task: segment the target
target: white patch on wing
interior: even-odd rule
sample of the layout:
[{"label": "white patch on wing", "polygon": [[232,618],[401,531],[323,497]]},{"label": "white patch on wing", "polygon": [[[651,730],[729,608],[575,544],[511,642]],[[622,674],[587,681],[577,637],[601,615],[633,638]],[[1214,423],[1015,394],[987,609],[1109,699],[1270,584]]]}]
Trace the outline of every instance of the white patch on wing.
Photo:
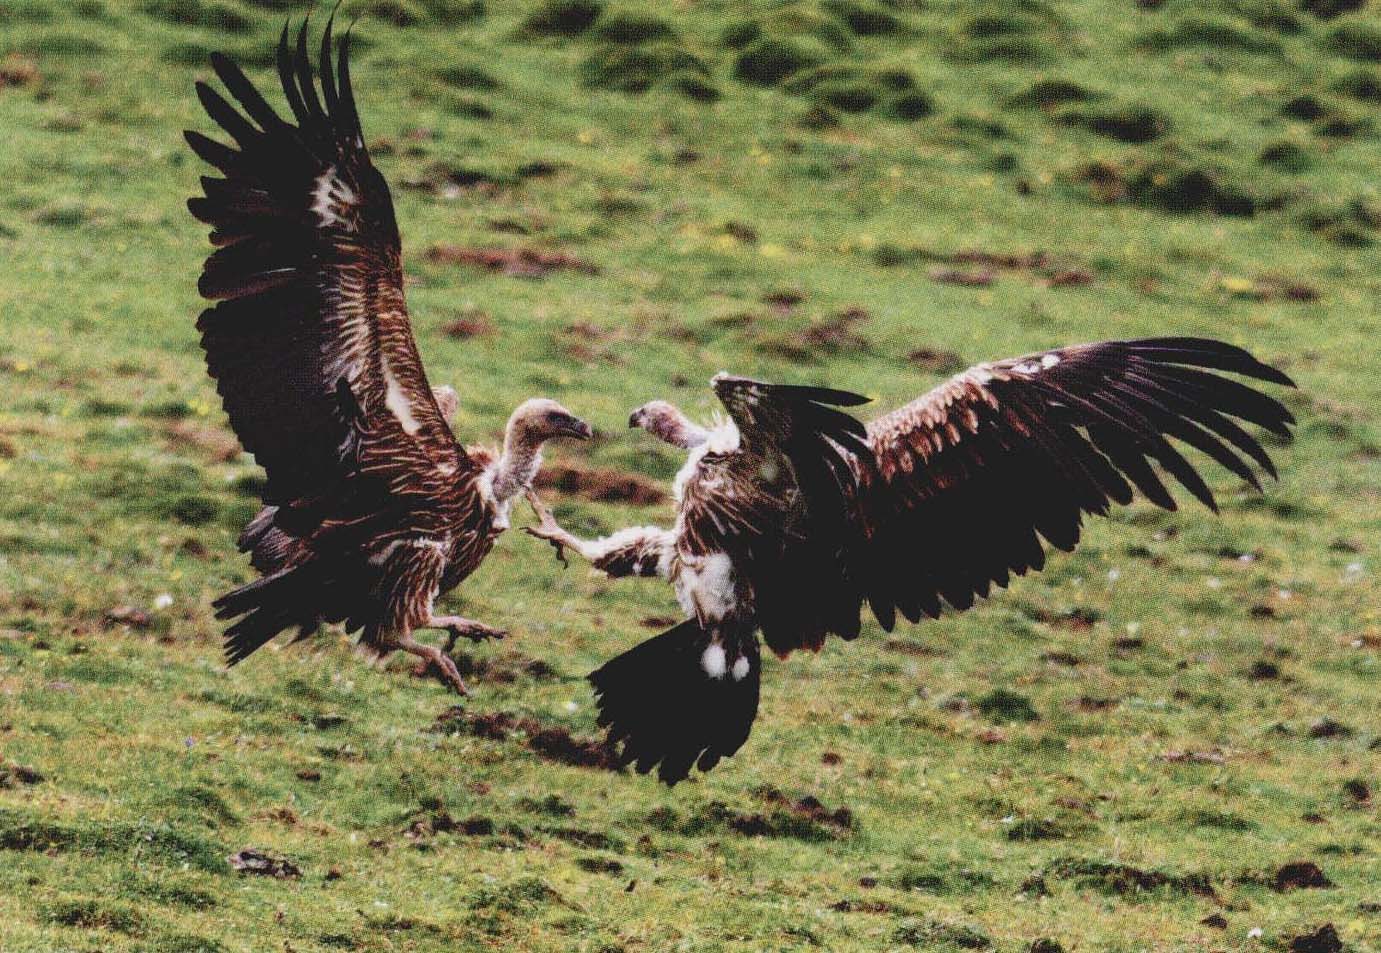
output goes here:
[{"label": "white patch on wing", "polygon": [[383,354],[381,360],[383,374],[386,386],[385,404],[406,433],[413,436],[420,428],[420,424],[415,418],[410,400],[392,371],[387,355]]},{"label": "white patch on wing", "polygon": [[354,221],[341,216],[346,208],[355,204],[358,198],[353,191],[337,174],[337,167],[333,164],[315,180],[312,195],[311,211],[316,214],[322,228],[341,224],[350,230],[354,229]]},{"label": "white patch on wing", "polygon": [[713,679],[719,679],[723,678],[727,670],[725,649],[716,642],[712,642],[705,648],[701,658],[701,666],[707,676]]},{"label": "white patch on wing", "polygon": [[419,549],[432,549],[445,554],[447,549],[446,543],[439,540],[425,538],[393,539],[381,549],[368,557],[368,562],[373,565],[380,565],[387,561],[401,546],[408,546]]},{"label": "white patch on wing", "polygon": [[751,668],[751,664],[747,656],[740,656],[734,663],[732,667],[732,676],[735,681],[741,681],[748,675]]},{"label": "white patch on wing", "polygon": [[1050,368],[1055,366],[1060,363],[1060,357],[1056,354],[1052,353],[1048,353],[1041,358],[1041,364],[1043,368]]},{"label": "white patch on wing", "polygon": [[716,553],[707,556],[682,560],[674,581],[678,600],[684,612],[703,622],[718,622],[729,616],[737,606],[732,559],[727,554]]}]

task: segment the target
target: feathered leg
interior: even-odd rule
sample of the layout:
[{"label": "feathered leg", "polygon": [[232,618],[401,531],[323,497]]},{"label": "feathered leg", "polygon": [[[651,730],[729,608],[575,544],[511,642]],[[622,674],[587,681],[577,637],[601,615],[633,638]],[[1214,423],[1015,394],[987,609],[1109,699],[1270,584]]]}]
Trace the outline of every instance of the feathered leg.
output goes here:
[{"label": "feathered leg", "polygon": [[654,526],[629,527],[597,540],[588,541],[578,538],[557,524],[553,516],[543,507],[537,509],[542,522],[537,526],[524,528],[528,534],[551,543],[557,552],[557,558],[565,564],[564,550],[568,548],[611,577],[666,577],[671,556],[674,549],[674,537],[671,532]]},{"label": "feathered leg", "polygon": [[409,634],[396,641],[397,648],[417,656],[427,662],[426,671],[438,673],[438,677],[458,694],[463,696],[468,695],[468,689],[454,660],[439,647],[418,642]]}]

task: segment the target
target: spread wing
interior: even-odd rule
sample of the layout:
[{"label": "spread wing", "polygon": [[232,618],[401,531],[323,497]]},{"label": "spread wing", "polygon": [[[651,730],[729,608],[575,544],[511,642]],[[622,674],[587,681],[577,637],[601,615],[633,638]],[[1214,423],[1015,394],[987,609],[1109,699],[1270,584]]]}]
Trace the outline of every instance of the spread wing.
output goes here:
[{"label": "spread wing", "polygon": [[1171,440],[1196,448],[1259,490],[1256,467],[1273,477],[1277,471],[1260,443],[1237,422],[1245,421],[1288,439],[1294,418],[1279,401],[1215,370],[1292,387],[1291,379],[1239,348],[1206,338],[1161,338],[1079,345],[973,367],[905,406],[871,422],[867,430],[876,465],[861,467],[862,505],[868,541],[864,551],[867,595],[882,626],[890,630],[898,610],[911,621],[940,614],[942,599],[961,611],[1011,576],[1044,566],[1043,540],[1067,552],[1078,543],[1083,513],[1105,515],[1113,503],[1130,504],[1135,488],[1158,507],[1176,509],[1164,473],[1216,511],[1213,493]]},{"label": "spread wing", "polygon": [[204,297],[217,301],[197,321],[208,362],[233,429],[267,472],[266,502],[280,506],[279,524],[291,523],[295,507],[300,530],[328,518],[344,518],[340,506],[370,509],[344,488],[366,473],[374,497],[384,490],[395,498],[432,498],[472,465],[452,434],[428,384],[413,338],[404,299],[400,241],[389,188],[367,154],[350,79],[348,34],[342,39],[334,66],[330,23],[322,36],[318,90],[309,56],[305,22],[291,50],[286,26],[278,48],[278,73],[293,121],[284,121],[230,58],[213,54],[212,67],[239,108],[205,83],[196,86],[206,112],[234,141],[228,146],[189,130],[187,143],[222,176],[202,178],[204,195],[188,201],[192,215],[211,225],[215,252],[207,259],[198,287]]},{"label": "spread wing", "polygon": [[771,384],[720,375],[713,385],[738,430],[738,448],[724,453],[708,452],[683,490],[678,548],[693,557],[723,551],[733,558],[735,573],[752,584],[757,620],[770,646],[781,655],[800,647],[818,648],[829,631],[851,638],[857,635],[859,598],[843,562],[849,532],[854,532],[853,508],[857,493],[851,458],[872,459],[863,424],[836,407],[863,404],[868,398],[842,391]]}]

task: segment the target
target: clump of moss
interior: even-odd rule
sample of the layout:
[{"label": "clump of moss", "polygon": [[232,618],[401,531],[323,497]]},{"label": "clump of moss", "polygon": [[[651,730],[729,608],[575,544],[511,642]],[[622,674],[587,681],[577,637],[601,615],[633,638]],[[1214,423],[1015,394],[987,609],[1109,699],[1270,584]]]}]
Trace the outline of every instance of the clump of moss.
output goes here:
[{"label": "clump of moss", "polygon": [[961,46],[954,52],[954,57],[961,62],[981,63],[996,62],[1034,66],[1050,64],[1055,58],[1051,46],[1041,38],[1022,36],[1004,36],[993,39],[978,41]]},{"label": "clump of moss", "polygon": [[614,44],[636,45],[656,41],[668,41],[677,39],[675,30],[666,22],[654,16],[640,13],[620,12],[604,17],[596,28],[595,33],[601,40]]},{"label": "clump of moss", "polygon": [[591,52],[580,66],[582,81],[588,87],[635,93],[645,92],[669,74],[688,71],[704,76],[709,75],[706,66],[690,52],[675,44],[661,42],[632,47],[613,45],[603,45]]},{"label": "clump of moss", "polygon": [[398,27],[412,27],[427,20],[427,10],[412,0],[376,0],[369,7],[368,14],[374,18]]},{"label": "clump of moss", "polygon": [[1335,91],[1361,101],[1372,103],[1381,103],[1381,76],[1372,71],[1363,69],[1349,74],[1336,82],[1333,87]]},{"label": "clump of moss", "polygon": [[603,11],[602,4],[595,0],[545,0],[542,4],[525,19],[521,29],[523,33],[530,36],[569,37],[579,36],[592,27]]},{"label": "clump of moss", "polygon": [[849,51],[853,45],[853,37],[849,30],[836,17],[800,3],[781,8],[761,20],[764,36],[809,38],[817,41],[838,52]]},{"label": "clump of moss", "polygon": [[1341,24],[1328,36],[1328,45],[1333,51],[1353,59],[1370,62],[1381,62],[1381,28],[1367,22],[1355,21]]},{"label": "clump of moss", "polygon": [[980,713],[993,720],[1030,722],[1039,720],[1039,716],[1028,697],[998,687],[976,701],[976,706]]},{"label": "clump of moss", "polygon": [[1367,0],[1302,0],[1300,7],[1306,11],[1321,19],[1331,19],[1344,14],[1361,10],[1366,4]]},{"label": "clump of moss", "polygon": [[1156,110],[1143,106],[1130,106],[1099,111],[1072,110],[1061,114],[1060,121],[1070,124],[1081,125],[1098,134],[1118,141],[1136,144],[1149,142],[1161,137],[1169,130],[1170,124],[1168,117]]},{"label": "clump of moss", "polygon": [[827,56],[818,46],[799,39],[783,40],[768,39],[755,42],[742,51],[735,62],[734,75],[744,81],[766,86],[776,85],[788,77],[804,69],[819,65]]},{"label": "clump of moss", "polygon": [[1010,100],[1011,105],[1050,109],[1070,103],[1095,101],[1104,98],[1104,94],[1090,89],[1073,81],[1057,78],[1045,78],[1035,82],[1025,90]]},{"label": "clump of moss", "polygon": [[1247,190],[1230,182],[1224,173],[1208,166],[1171,157],[1149,160],[1137,159],[1120,166],[1095,161],[1079,171],[1078,178],[1090,184],[1095,199],[1106,202],[1128,201],[1144,208],[1182,214],[1208,212],[1224,215],[1249,217],[1255,214],[1260,200]]},{"label": "clump of moss", "polygon": [[918,91],[907,91],[892,97],[883,104],[882,113],[889,118],[901,121],[915,121],[926,117],[934,113],[935,107],[933,100],[926,93]]},{"label": "clump of moss", "polygon": [[436,75],[442,83],[453,88],[460,89],[491,91],[498,89],[501,84],[490,73],[478,66],[467,64],[457,64],[440,69]]},{"label": "clump of moss", "polygon": [[1360,199],[1344,204],[1319,204],[1305,210],[1300,216],[1300,223],[1311,232],[1326,240],[1343,247],[1356,248],[1367,247],[1373,244],[1374,239],[1371,233],[1381,226],[1381,211],[1366,201]]},{"label": "clump of moss", "polygon": [[483,17],[487,11],[485,0],[419,0],[421,6],[425,9],[432,20],[443,25],[458,25]]},{"label": "clump of moss", "polygon": [[203,0],[148,0],[142,7],[146,14],[180,26],[192,26],[238,33],[248,32],[253,25],[252,21],[236,8],[228,4]]},{"label": "clump of moss", "polygon": [[844,112],[856,113],[868,111],[879,102],[880,94],[876,87],[863,81],[851,80],[835,80],[822,83],[816,86],[812,94],[818,102]]},{"label": "clump of moss", "polygon": [[855,34],[861,36],[872,36],[893,34],[903,29],[903,22],[895,13],[881,5],[863,0],[826,0],[825,8],[839,19]]},{"label": "clump of moss", "polygon": [[1203,46],[1221,50],[1232,50],[1262,54],[1279,54],[1281,50],[1280,42],[1274,38],[1244,29],[1232,21],[1224,18],[1204,16],[1190,16],[1181,20],[1169,30],[1155,30],[1142,34],[1135,43],[1138,48],[1151,51],[1166,52],[1182,48]]},{"label": "clump of moss", "polygon": [[1262,164],[1285,172],[1298,173],[1306,171],[1312,166],[1312,158],[1304,147],[1297,143],[1289,140],[1280,140],[1267,145],[1260,154],[1258,160]]},{"label": "clump of moss", "polygon": [[717,101],[721,96],[720,90],[695,70],[680,70],[668,77],[661,85],[692,100],[703,103],[711,103]]},{"label": "clump of moss", "polygon": [[720,36],[720,44],[729,49],[739,50],[762,38],[762,26],[757,20],[749,19],[734,22],[725,27]]}]

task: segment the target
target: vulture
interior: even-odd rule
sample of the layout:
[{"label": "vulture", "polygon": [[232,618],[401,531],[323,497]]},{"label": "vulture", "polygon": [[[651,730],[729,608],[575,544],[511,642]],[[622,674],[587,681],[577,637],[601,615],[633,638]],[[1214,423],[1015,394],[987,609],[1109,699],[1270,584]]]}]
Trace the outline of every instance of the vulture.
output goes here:
[{"label": "vulture", "polygon": [[[420,657],[455,691],[467,689],[449,653],[458,638],[501,638],[503,631],[463,617],[437,614],[434,601],[476,570],[508,523],[513,500],[523,494],[540,510],[532,485],[545,441],[559,437],[589,439],[592,429],[552,399],[529,399],[512,412],[501,449],[460,445],[448,424],[458,402],[454,389],[430,387],[412,333],[405,303],[400,240],[389,188],[367,152],[350,79],[348,32],[333,63],[332,23],[327,23],[320,44],[319,89],[309,54],[306,22],[291,49],[286,25],[277,48],[277,70],[292,119],[283,120],[230,58],[213,53],[210,64],[237,106],[204,82],[195,85],[201,104],[234,143],[226,145],[192,130],[184,134],[191,149],[221,175],[201,178],[204,194],[187,203],[192,215],[213,228],[198,291],[213,303],[197,320],[208,368],[235,433],[265,471],[264,506],[239,539],[259,578],[216,599],[217,617],[234,621],[225,632],[225,657],[232,667],[286,629],[306,638],[324,623],[342,623],[366,654],[378,660],[399,649]],[[447,650],[413,639],[425,627],[450,632]]]},{"label": "vulture", "polygon": [[530,533],[577,554],[611,576],[662,577],[673,586],[686,620],[608,662],[589,676],[597,696],[600,721],[624,762],[673,784],[737,752],[747,739],[758,708],[761,637],[778,656],[821,647],[829,634],[856,639],[865,602],[883,629],[891,631],[899,614],[912,623],[939,616],[945,606],[963,611],[1015,576],[1044,567],[1047,544],[1068,552],[1076,546],[1085,514],[1106,515],[1113,504],[1130,504],[1136,491],[1161,508],[1177,508],[1166,482],[1175,482],[1216,512],[1212,491],[1173,442],[1196,448],[1259,491],[1257,469],[1275,477],[1272,459],[1240,420],[1288,440],[1293,417],[1278,400],[1221,372],[1292,387],[1289,377],[1241,349],[1215,340],[1167,337],[1076,345],[974,366],[899,409],[863,424],[845,410],[868,399],[833,389],[776,385],[722,374],[711,381],[728,419],[702,428],[666,401],[654,401],[634,411],[628,422],[689,453],[673,485],[678,510],[673,528],[631,527],[597,540],[579,540],[546,515]]}]

